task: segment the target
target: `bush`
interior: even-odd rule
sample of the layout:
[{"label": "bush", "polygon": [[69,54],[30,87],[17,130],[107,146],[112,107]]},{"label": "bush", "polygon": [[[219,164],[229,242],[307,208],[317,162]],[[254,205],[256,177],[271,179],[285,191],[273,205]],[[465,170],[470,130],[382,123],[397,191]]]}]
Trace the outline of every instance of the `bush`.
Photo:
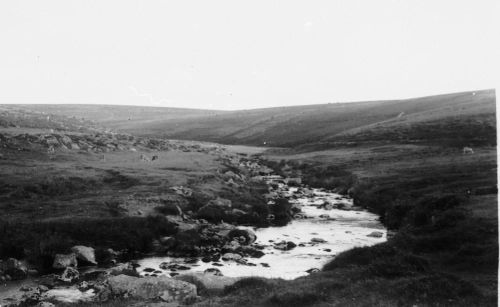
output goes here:
[{"label": "bush", "polygon": [[285,199],[280,199],[282,198],[275,200],[275,204],[270,205],[270,211],[275,217],[273,223],[279,226],[283,226],[287,224],[292,218],[292,212],[291,214],[292,205]]},{"label": "bush", "polygon": [[138,217],[108,218],[97,219],[89,218],[66,219],[38,222],[26,222],[18,223],[10,221],[0,221],[0,258],[14,257],[19,258],[27,257],[30,262],[42,269],[48,268],[50,261],[56,253],[67,252],[73,245],[88,245],[93,247],[112,248],[118,250],[127,250],[131,252],[146,252],[151,250],[153,239],[175,233],[175,226],[161,216],[144,218]]},{"label": "bush", "polygon": [[337,268],[350,266],[351,265],[367,265],[371,263],[375,260],[381,258],[386,258],[394,256],[397,252],[395,248],[388,243],[383,243],[370,247],[357,247],[346,251],[341,253],[323,267],[323,271],[329,271]]}]

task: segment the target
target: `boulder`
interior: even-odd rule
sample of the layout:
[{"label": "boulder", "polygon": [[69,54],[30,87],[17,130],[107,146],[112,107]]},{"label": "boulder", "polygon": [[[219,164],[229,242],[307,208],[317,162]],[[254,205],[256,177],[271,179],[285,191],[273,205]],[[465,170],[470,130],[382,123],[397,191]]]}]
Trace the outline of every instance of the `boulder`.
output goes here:
[{"label": "boulder", "polygon": [[[244,237],[245,239],[244,245],[248,245],[256,241],[256,235],[253,231],[253,230],[245,228],[246,229],[234,229],[229,232],[227,236],[228,239],[232,241],[235,238],[237,238]],[[242,242],[239,243],[242,244]]]},{"label": "boulder", "polygon": [[233,240],[233,241],[226,243],[222,248],[223,251],[230,252],[235,252],[239,247],[240,249],[240,243],[236,242],[238,241]]},{"label": "boulder", "polygon": [[55,289],[51,289],[43,294],[42,299],[45,300],[54,301],[62,303],[68,303],[87,302],[92,300],[95,296],[94,290],[92,289],[83,292],[75,288],[59,288]]},{"label": "boulder", "polygon": [[113,295],[118,296],[142,300],[145,299],[157,299],[159,298],[166,302],[174,302],[186,304],[196,301],[197,293],[196,286],[190,283],[165,276],[153,277],[146,277],[140,278],[123,275],[108,277],[109,287]]},{"label": "boulder", "polygon": [[209,268],[204,271],[204,274],[210,274],[218,276],[223,276],[222,272],[219,269],[215,268]]},{"label": "boulder", "polygon": [[211,273],[190,273],[178,275],[173,278],[184,281],[197,285],[200,290],[202,289],[210,294],[217,294],[222,292],[226,286],[230,286],[237,282],[241,278],[216,275]]},{"label": "boulder", "polygon": [[93,248],[85,246],[78,245],[71,248],[71,250],[75,255],[80,264],[86,264],[97,265],[97,263],[95,259],[95,251]]},{"label": "boulder", "polygon": [[223,255],[222,256],[222,260],[227,261],[233,260],[234,261],[238,261],[242,259],[242,256],[238,254],[234,253],[227,253]]},{"label": "boulder", "polygon": [[265,255],[265,253],[261,250],[258,248],[254,246],[242,246],[236,250],[237,252],[238,253],[247,256],[255,258],[259,258]]},{"label": "boulder", "polygon": [[313,238],[312,237],[311,242],[316,243],[326,243],[327,241],[321,238],[314,237],[316,238]]},{"label": "boulder", "polygon": [[68,267],[77,267],[78,263],[76,257],[77,256],[73,253],[69,254],[56,254],[54,259],[53,266],[51,266],[55,269],[64,269]]},{"label": "boulder", "polygon": [[3,271],[4,274],[9,276],[13,280],[19,280],[24,279],[26,278],[28,274],[28,270],[26,266],[20,261],[14,258],[10,258],[5,261],[1,263],[0,271]]},{"label": "boulder", "polygon": [[135,277],[139,277],[140,276],[136,269],[132,263],[121,263],[113,267],[110,271],[110,275],[116,275],[114,276],[121,275],[127,275]]},{"label": "boulder", "polygon": [[367,235],[367,237],[381,238],[383,236],[383,232],[377,231],[375,231]]},{"label": "boulder", "polygon": [[64,271],[59,278],[60,281],[71,283],[79,279],[79,274],[78,270],[72,267],[66,267]]},{"label": "boulder", "polygon": [[231,200],[218,197],[218,198],[214,200],[210,200],[207,204],[208,205],[213,205],[224,208],[230,208],[232,207],[232,203]]}]

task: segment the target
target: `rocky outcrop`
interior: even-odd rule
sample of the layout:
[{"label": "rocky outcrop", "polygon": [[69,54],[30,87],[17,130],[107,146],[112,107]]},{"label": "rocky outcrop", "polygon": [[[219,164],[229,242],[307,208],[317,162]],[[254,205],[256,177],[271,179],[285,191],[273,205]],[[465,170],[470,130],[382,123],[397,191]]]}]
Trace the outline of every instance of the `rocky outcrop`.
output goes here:
[{"label": "rocky outcrop", "polygon": [[197,297],[197,290],[195,285],[187,282],[164,276],[138,278],[125,275],[120,275],[116,276],[108,277],[108,284],[113,295],[121,297],[126,297],[143,300],[144,299],[160,299],[166,302],[174,302],[186,304],[195,301]]},{"label": "rocky outcrop", "polygon": [[93,248],[85,246],[79,245],[71,248],[71,250],[75,255],[77,259],[80,264],[84,264],[97,265],[97,263],[95,259],[95,251]]}]

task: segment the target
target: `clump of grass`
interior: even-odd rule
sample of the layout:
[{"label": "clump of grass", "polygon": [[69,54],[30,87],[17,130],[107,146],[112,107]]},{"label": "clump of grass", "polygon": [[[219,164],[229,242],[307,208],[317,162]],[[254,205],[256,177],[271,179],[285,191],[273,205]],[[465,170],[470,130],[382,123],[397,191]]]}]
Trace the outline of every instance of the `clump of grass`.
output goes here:
[{"label": "clump of grass", "polygon": [[224,295],[234,293],[243,289],[243,290],[247,291],[251,289],[255,290],[259,290],[272,288],[272,283],[268,279],[257,277],[246,277],[248,278],[243,278],[239,280],[235,283],[231,285],[224,288]]},{"label": "clump of grass", "polygon": [[297,291],[291,292],[277,293],[273,295],[269,298],[269,302],[273,305],[278,306],[288,307],[295,306],[307,306],[312,305],[321,301],[325,298],[322,294],[315,291],[302,291],[297,288]]}]

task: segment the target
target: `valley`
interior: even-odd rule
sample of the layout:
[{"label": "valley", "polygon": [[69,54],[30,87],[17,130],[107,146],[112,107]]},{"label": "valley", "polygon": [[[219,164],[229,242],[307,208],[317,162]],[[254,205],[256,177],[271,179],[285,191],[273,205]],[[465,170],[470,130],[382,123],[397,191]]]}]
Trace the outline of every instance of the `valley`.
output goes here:
[{"label": "valley", "polygon": [[[0,106],[0,130],[0,253],[5,294],[3,303],[36,305],[40,300],[74,306],[146,306],[164,301],[207,306],[496,306],[498,258],[497,166],[495,92],[487,90],[405,100],[321,105],[242,111],[145,110],[129,120],[134,108],[106,106],[100,114],[98,106],[67,107],[36,105]],[[98,269],[78,264],[77,278],[65,277],[73,268],[54,268],[55,255],[69,255],[75,246],[92,246]],[[91,302],[65,303],[55,300],[58,288],[93,293]],[[130,292],[130,287],[150,287],[178,287],[182,293],[164,297],[155,292]],[[11,278],[35,282],[25,291],[13,289]],[[297,268],[289,270],[294,261],[279,260],[297,256]]]}]

